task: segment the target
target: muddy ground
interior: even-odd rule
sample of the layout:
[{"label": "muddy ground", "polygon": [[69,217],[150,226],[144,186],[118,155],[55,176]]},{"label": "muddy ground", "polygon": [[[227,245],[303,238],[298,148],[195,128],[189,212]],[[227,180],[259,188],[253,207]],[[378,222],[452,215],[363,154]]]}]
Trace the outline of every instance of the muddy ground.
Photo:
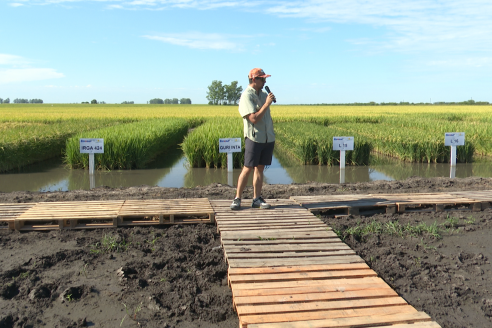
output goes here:
[{"label": "muddy ground", "polygon": [[[232,296],[226,281],[227,269],[220,246],[220,238],[213,225],[199,224],[173,226],[39,232],[0,232],[0,327],[238,327],[238,319],[232,308]],[[474,213],[462,209],[443,212],[413,212],[401,214],[381,214],[353,216],[335,219],[321,213],[321,218],[329,225],[391,286],[414,307],[427,313],[443,327],[492,327],[492,277],[490,261],[492,257],[492,209]],[[430,179],[411,178],[404,181],[382,181],[352,184],[267,185],[264,189],[264,198],[287,198],[293,195],[424,192],[436,192],[470,190],[492,190],[492,179],[471,178],[463,179],[434,178]],[[54,192],[47,193],[25,192],[0,193],[0,203],[98,200],[111,199],[189,198],[232,199],[235,190],[228,186],[215,184],[191,189],[179,188],[138,187],[123,189],[100,188],[90,191]],[[251,198],[251,188],[244,193],[245,198]]]}]

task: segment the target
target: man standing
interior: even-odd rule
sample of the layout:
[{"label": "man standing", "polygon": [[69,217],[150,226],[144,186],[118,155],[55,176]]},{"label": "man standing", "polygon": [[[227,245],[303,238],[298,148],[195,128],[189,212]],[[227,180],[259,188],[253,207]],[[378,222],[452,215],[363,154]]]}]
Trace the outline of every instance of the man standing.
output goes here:
[{"label": "man standing", "polygon": [[259,68],[254,68],[248,74],[249,84],[245,91],[242,93],[239,104],[239,113],[243,117],[245,144],[245,151],[244,166],[238,180],[236,196],[230,207],[233,210],[239,210],[241,206],[241,195],[247,183],[250,173],[254,171],[253,179],[254,197],[251,207],[270,209],[270,204],[266,203],[261,194],[263,182],[263,172],[266,165],[271,165],[273,153],[275,137],[272,118],[270,112],[270,104],[276,99],[272,93],[268,94],[262,90],[266,82],[266,78],[272,76],[265,74],[263,70]]}]

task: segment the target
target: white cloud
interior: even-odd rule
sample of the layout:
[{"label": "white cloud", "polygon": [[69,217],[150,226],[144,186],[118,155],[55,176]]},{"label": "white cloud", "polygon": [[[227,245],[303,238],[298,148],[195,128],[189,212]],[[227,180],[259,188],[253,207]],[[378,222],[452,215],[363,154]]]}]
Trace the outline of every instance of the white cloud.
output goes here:
[{"label": "white cloud", "polygon": [[[297,18],[317,23],[319,27],[314,27],[308,32],[325,32],[328,24],[335,23],[382,28],[379,36],[368,39],[346,41],[360,45],[364,44],[365,49],[382,51],[387,50],[407,52],[438,51],[448,52],[479,51],[492,51],[490,39],[492,32],[492,2],[484,0],[370,0],[287,0],[283,1],[277,0],[252,1],[242,0],[28,0],[24,3],[35,4],[46,4],[82,2],[91,3],[97,2],[102,3],[113,9],[135,9],[158,10],[176,8],[206,10],[221,8],[233,8],[281,17]],[[198,40],[184,40],[180,37],[164,36],[161,41],[199,48],[208,48]],[[232,47],[225,39],[213,47]],[[12,0],[12,3],[20,3],[20,0]]]},{"label": "white cloud", "polygon": [[19,56],[7,54],[0,54],[0,65],[20,65],[27,64],[30,62],[29,61]]},{"label": "white cloud", "polygon": [[447,51],[492,50],[492,45],[489,41],[492,30],[492,3],[480,0],[449,0],[445,1],[425,0],[402,1],[398,0],[374,0],[370,1],[360,0],[306,0],[304,1],[289,1],[272,7],[267,10],[270,14],[285,17],[303,18],[315,22],[331,22],[343,24],[369,25],[377,28],[382,27],[386,28],[386,34],[376,39],[350,40],[357,44],[365,43],[373,48],[388,49],[399,51],[407,51],[438,50]]},{"label": "white cloud", "polygon": [[465,68],[469,68],[474,67],[474,68],[487,67],[492,67],[492,57],[479,57],[477,58],[465,58],[461,59],[439,60],[430,61],[426,64],[429,66],[442,67]]},{"label": "white cloud", "polygon": [[20,56],[8,54],[0,54],[0,84],[43,80],[64,77],[64,74],[58,72],[54,69],[50,68],[38,68],[30,67],[33,61]]},{"label": "white cloud", "polygon": [[0,84],[33,81],[51,79],[56,78],[60,78],[64,77],[64,74],[56,72],[56,70],[49,68],[26,68],[24,69],[12,69],[0,70]]},{"label": "white cloud", "polygon": [[157,35],[144,35],[143,37],[148,39],[155,40],[176,45],[183,46],[195,49],[208,49],[219,50],[242,51],[242,45],[238,42],[231,41],[231,39],[240,38],[244,38],[244,36],[232,36],[213,33],[191,32],[186,33],[163,34]]},{"label": "white cloud", "polygon": [[25,4],[20,3],[10,3],[10,6],[15,7],[25,6],[23,5]]}]

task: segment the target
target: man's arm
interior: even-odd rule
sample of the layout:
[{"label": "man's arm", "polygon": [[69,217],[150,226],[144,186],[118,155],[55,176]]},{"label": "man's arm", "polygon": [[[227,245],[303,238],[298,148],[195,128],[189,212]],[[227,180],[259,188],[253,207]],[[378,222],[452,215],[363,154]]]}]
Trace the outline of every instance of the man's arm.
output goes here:
[{"label": "man's arm", "polygon": [[255,124],[260,121],[263,117],[267,109],[271,104],[273,102],[274,96],[271,92],[267,97],[265,103],[260,110],[255,113],[250,114],[244,117],[246,118],[253,124]]}]

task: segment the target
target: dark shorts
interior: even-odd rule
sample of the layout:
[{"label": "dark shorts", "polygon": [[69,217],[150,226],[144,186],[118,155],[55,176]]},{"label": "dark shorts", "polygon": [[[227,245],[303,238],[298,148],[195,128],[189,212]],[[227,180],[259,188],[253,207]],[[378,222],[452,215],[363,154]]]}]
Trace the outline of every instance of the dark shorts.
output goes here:
[{"label": "dark shorts", "polygon": [[245,151],[244,166],[249,167],[255,167],[259,165],[271,165],[274,147],[275,142],[265,143],[258,143],[254,142],[247,138],[245,138]]}]

